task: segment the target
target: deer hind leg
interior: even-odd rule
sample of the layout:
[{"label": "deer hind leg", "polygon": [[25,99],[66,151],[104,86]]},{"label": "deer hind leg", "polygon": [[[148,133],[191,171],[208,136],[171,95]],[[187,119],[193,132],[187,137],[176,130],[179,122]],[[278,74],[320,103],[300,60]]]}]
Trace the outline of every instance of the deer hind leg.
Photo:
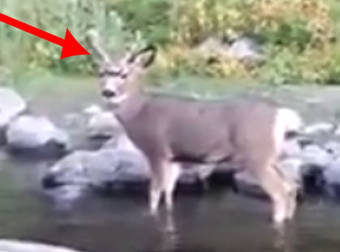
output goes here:
[{"label": "deer hind leg", "polygon": [[278,224],[282,223],[289,218],[289,211],[293,211],[294,205],[289,206],[292,202],[290,192],[288,185],[286,181],[274,167],[270,166],[262,167],[263,170],[259,172],[259,182],[263,189],[269,196],[272,202],[273,206],[273,221]]},{"label": "deer hind leg", "polygon": [[289,190],[288,206],[287,215],[287,219],[293,219],[297,206],[297,187],[295,187],[295,188],[290,191]]},{"label": "deer hind leg", "polygon": [[181,169],[180,164],[176,163],[172,163],[169,165],[167,165],[164,175],[164,182],[163,187],[165,195],[165,202],[167,210],[171,211],[173,208],[173,196],[176,185],[179,177],[180,177],[181,173]]},{"label": "deer hind leg", "polygon": [[282,171],[278,165],[274,165],[274,168],[282,178],[282,179],[288,195],[287,198],[287,219],[292,219],[294,216],[296,210],[297,204],[297,198],[299,187],[298,183],[291,177],[289,177],[286,173]]},{"label": "deer hind leg", "polygon": [[283,178],[285,181],[285,185],[287,192],[288,196],[287,209],[287,219],[292,219],[294,216],[297,206],[297,198],[299,186],[296,181],[295,181],[291,178],[289,178],[283,174]]},{"label": "deer hind leg", "polygon": [[162,194],[162,185],[160,179],[157,174],[152,174],[149,191],[149,206],[151,214],[156,214],[158,210]]}]

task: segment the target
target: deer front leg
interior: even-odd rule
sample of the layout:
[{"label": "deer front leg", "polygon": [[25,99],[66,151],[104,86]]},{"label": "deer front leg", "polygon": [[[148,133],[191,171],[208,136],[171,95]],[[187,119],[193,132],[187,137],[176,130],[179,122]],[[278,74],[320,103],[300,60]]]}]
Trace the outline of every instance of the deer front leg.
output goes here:
[{"label": "deer front leg", "polygon": [[150,187],[149,197],[150,210],[152,214],[158,213],[157,212],[163,192],[165,197],[165,202],[167,210],[171,211],[173,207],[173,194],[179,177],[181,173],[181,168],[178,163],[174,163],[167,161],[160,162],[154,163],[151,180]]},{"label": "deer front leg", "polygon": [[164,170],[161,161],[152,159],[150,160],[151,172],[151,178],[149,188],[149,206],[151,214],[153,215],[157,213],[162,195],[163,189],[163,184]]}]

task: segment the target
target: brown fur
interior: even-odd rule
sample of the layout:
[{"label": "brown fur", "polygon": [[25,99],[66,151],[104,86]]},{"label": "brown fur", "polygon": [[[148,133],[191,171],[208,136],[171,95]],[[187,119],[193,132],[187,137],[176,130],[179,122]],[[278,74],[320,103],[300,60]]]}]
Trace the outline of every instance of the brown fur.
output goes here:
[{"label": "brown fur", "polygon": [[274,131],[278,108],[270,104],[256,101],[226,101],[206,102],[190,99],[166,96],[155,96],[144,94],[140,84],[140,77],[146,67],[151,63],[155,56],[155,50],[151,47],[142,50],[125,58],[117,64],[106,61],[102,70],[101,83],[103,94],[107,99],[118,103],[115,112],[132,141],[147,157],[150,163],[152,174],[150,186],[150,208],[152,212],[156,212],[162,195],[164,192],[167,209],[172,209],[172,195],[182,168],[179,164],[183,162],[196,162],[202,164],[217,164],[223,162],[230,162],[239,169],[245,169],[255,176],[273,203],[273,219],[277,222],[281,222],[292,217],[295,209],[295,188],[289,180],[281,175],[275,165],[281,150],[274,136]]}]

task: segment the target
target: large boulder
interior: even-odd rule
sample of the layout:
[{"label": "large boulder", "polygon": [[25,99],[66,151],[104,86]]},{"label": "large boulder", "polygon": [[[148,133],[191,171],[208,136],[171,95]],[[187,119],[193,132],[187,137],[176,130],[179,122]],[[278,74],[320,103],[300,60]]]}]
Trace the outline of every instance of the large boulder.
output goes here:
[{"label": "large boulder", "polygon": [[300,141],[301,140],[297,138],[294,138],[286,140],[283,146],[283,150],[282,157],[297,157],[301,156],[303,148],[302,147]]},{"label": "large boulder", "polygon": [[6,132],[6,136],[8,148],[11,152],[18,153],[26,153],[24,152],[33,153],[35,152],[40,154],[55,155],[61,154],[69,149],[70,143],[68,135],[62,130],[57,128],[50,120],[45,117],[35,116],[31,116],[25,115],[17,118],[10,123]]},{"label": "large boulder", "polygon": [[5,129],[10,122],[12,120],[18,115],[23,112],[27,109],[27,105],[26,103],[21,96],[19,96],[16,92],[11,89],[7,88],[0,88],[0,144],[5,142],[5,134],[4,136]]},{"label": "large boulder", "polygon": [[[148,161],[144,154],[133,144],[126,134],[122,134],[111,139],[104,144],[100,150],[96,151],[77,151],[70,154],[54,164],[46,173],[43,178],[43,185],[47,188],[57,188],[61,186],[77,185],[84,188],[91,187],[91,188],[117,190],[135,188],[130,185],[136,185],[145,186],[151,175]],[[187,164],[180,164],[185,166],[179,181],[180,184],[190,185],[202,182],[213,172],[215,166],[209,165],[202,165],[186,163]]]},{"label": "large boulder", "polygon": [[28,241],[14,240],[9,240],[3,239],[1,240],[0,241],[0,251],[3,252],[81,252],[72,249],[61,246],[50,245]]},{"label": "large boulder", "polygon": [[324,144],[324,148],[329,154],[335,158],[340,156],[340,142],[332,140],[329,141]]},{"label": "large boulder", "polygon": [[325,134],[335,132],[335,131],[337,127],[336,125],[328,122],[318,122],[314,123],[305,127],[304,132],[305,134],[310,135]]},{"label": "large boulder", "polygon": [[307,168],[309,166],[314,167],[320,167],[320,169],[323,169],[329,166],[333,160],[333,156],[324,146],[315,144],[311,144],[309,145],[308,145],[303,148],[300,156],[303,161],[303,162]]},{"label": "large boulder", "polygon": [[[132,184],[137,184],[144,185],[150,178],[150,170],[147,160],[144,155],[125,150],[113,149],[102,149],[98,151],[77,151],[65,157],[59,161],[47,171],[43,178],[43,185],[47,188],[52,188],[67,185],[77,185],[87,187],[114,189],[119,189]],[[188,184],[192,184],[205,179],[210,174],[212,170],[210,166],[198,165],[197,168],[193,168],[185,169],[179,183]]]},{"label": "large boulder", "polygon": [[142,183],[147,181],[149,177],[149,167],[147,161],[144,156],[127,150],[105,148],[97,151],[77,151],[63,158],[48,170],[43,179],[43,185],[48,188],[52,188],[65,185],[77,185],[85,187],[105,188],[115,186],[119,187],[124,184],[137,183]]},{"label": "large boulder", "polygon": [[142,155],[141,151],[140,151],[127,135],[126,133],[122,131],[121,134],[119,134],[114,137],[113,137],[107,141],[102,145],[102,149],[120,149],[124,150],[138,153],[141,155]]},{"label": "large boulder", "polygon": [[257,41],[253,38],[245,36],[243,36],[234,40],[229,49],[229,52],[232,57],[239,60],[251,62],[257,62],[263,60],[264,60],[264,56],[263,51],[261,47]]},{"label": "large boulder", "polygon": [[324,170],[323,175],[325,180],[325,184],[326,190],[330,196],[336,198],[340,198],[340,157],[339,157],[333,161],[329,166],[328,168]]},{"label": "large boulder", "polygon": [[[118,134],[122,131],[122,127],[120,123],[113,113],[108,111],[103,111],[99,110],[95,111],[95,107],[93,107],[87,123],[87,128],[86,126],[88,136],[91,138],[110,138]],[[87,112],[91,111],[88,107]]]},{"label": "large boulder", "polygon": [[203,41],[196,49],[197,53],[208,59],[223,60],[229,61],[227,60],[233,59],[243,61],[250,63],[255,63],[261,61],[265,59],[262,48],[255,38],[247,36],[238,36],[240,37],[229,38],[224,40],[216,37],[210,37]]}]

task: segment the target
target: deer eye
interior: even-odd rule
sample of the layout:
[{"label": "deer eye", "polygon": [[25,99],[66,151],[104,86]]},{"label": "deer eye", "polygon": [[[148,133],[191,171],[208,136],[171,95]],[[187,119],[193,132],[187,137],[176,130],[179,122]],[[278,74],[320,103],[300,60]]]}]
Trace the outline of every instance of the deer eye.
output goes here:
[{"label": "deer eye", "polygon": [[120,76],[122,79],[126,79],[128,76],[128,74],[126,73],[121,73]]},{"label": "deer eye", "polygon": [[119,76],[121,75],[120,71],[106,70],[108,71],[105,71],[99,72],[99,77],[112,76]]}]

